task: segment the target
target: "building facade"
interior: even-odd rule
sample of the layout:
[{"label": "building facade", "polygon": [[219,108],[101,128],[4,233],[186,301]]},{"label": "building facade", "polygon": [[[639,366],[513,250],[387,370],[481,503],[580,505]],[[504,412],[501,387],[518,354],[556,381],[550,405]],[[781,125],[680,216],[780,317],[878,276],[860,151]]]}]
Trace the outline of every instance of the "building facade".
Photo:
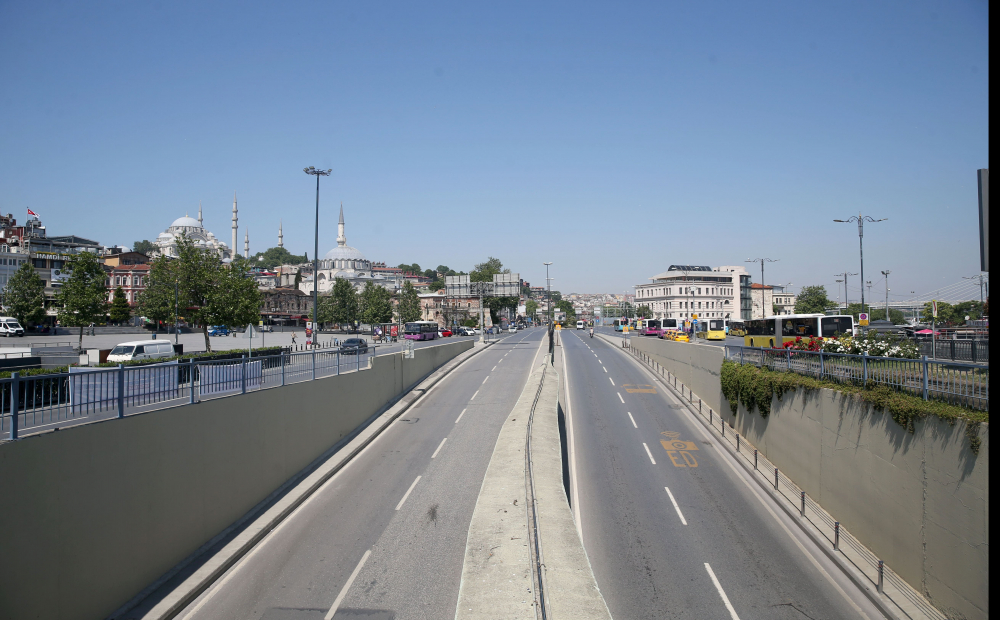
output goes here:
[{"label": "building facade", "polygon": [[666,272],[650,277],[650,283],[636,285],[635,305],[648,305],[654,316],[646,318],[670,318],[692,320],[696,314],[698,319],[731,318],[738,316],[739,283],[737,274],[723,268],[713,269],[707,266],[687,265],[671,265]]},{"label": "building facade", "polygon": [[[346,244],[345,223],[343,209],[341,205],[338,227],[337,247],[330,250],[318,263],[318,269],[316,277],[318,290],[321,294],[331,292],[337,278],[345,279],[353,285],[355,289],[361,290],[369,281],[395,292],[402,286],[402,278],[383,272],[381,267],[373,269],[373,263],[367,259],[361,251]],[[313,274],[306,275],[304,270],[298,287],[304,292],[311,294],[313,290]]]},{"label": "building facade", "polygon": [[[199,205],[198,219],[192,218],[186,215],[173,221],[171,225],[163,232],[159,234],[154,242],[156,249],[153,253],[154,256],[160,256],[177,257],[177,241],[183,235],[194,242],[195,246],[215,253],[223,260],[230,260],[234,257],[235,247],[231,248],[221,241],[212,233],[206,230],[203,225],[203,218],[201,205]],[[234,227],[233,233],[234,244],[236,232]],[[235,217],[235,200],[234,202],[234,219]]]}]

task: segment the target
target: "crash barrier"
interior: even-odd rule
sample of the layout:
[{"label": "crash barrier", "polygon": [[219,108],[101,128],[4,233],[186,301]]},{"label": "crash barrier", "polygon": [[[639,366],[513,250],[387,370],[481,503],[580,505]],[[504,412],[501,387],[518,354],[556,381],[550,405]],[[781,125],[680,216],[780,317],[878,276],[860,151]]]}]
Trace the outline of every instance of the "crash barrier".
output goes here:
[{"label": "crash barrier", "polygon": [[[279,381],[281,368],[261,358],[262,389],[169,408],[36,434],[0,444],[0,531],[17,533],[0,539],[0,618],[106,618],[253,509],[322,456],[353,436],[432,372],[474,346],[471,340],[417,348],[411,360],[398,353],[376,356],[366,370],[271,387],[268,380]],[[219,376],[217,385],[231,385],[229,377]],[[188,377],[181,371],[179,383],[183,388]],[[149,384],[172,390],[157,379]],[[199,367],[195,373],[196,388],[201,380]]]}]

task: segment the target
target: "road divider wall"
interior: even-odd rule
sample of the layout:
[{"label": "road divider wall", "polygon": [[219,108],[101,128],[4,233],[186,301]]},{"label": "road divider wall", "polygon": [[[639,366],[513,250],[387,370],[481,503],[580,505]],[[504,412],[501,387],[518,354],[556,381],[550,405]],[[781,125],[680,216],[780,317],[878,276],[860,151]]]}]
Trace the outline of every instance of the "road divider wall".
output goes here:
[{"label": "road divider wall", "polygon": [[373,357],[370,369],[261,391],[68,428],[0,445],[0,557],[0,618],[104,618],[239,519],[334,446],[356,432],[433,371],[473,346],[471,339],[415,349],[413,359],[403,359],[401,353]]},{"label": "road divider wall", "polygon": [[[735,416],[721,392],[720,372],[723,356],[722,348],[632,336],[631,349],[658,364],[694,393],[695,407],[699,398],[724,420],[865,545],[948,617],[986,619],[989,615],[989,528],[988,524],[989,454],[988,424],[970,428],[965,420],[945,420],[929,416],[915,420],[912,434],[894,421],[889,413],[879,411],[857,398],[833,389],[806,390],[801,388],[773,398],[770,415],[764,419],[757,410],[749,414],[741,403]],[[981,443],[977,455],[970,450],[967,432],[979,436]],[[604,338],[621,347],[621,338]]]}]

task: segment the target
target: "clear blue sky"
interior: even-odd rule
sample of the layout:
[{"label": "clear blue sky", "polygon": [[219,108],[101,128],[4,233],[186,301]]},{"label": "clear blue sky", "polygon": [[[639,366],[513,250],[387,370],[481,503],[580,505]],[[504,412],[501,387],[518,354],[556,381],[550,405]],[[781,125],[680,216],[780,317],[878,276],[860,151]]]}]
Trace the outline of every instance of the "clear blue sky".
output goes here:
[{"label": "clear blue sky", "polygon": [[250,228],[252,253],[275,245],[279,219],[283,219],[286,248],[312,255],[313,185],[303,166],[334,168],[322,191],[320,253],[335,245],[337,206],[344,201],[349,242],[373,260],[465,269],[493,254],[534,284],[544,284],[543,260],[553,261],[554,287],[566,292],[622,291],[675,263],[736,264],[760,255],[782,260],[768,268],[768,283],[826,284],[834,295],[834,272],[858,269],[856,228],[830,222],[860,212],[890,219],[866,229],[866,276],[890,268],[893,291],[927,291],[979,272],[976,168],[988,167],[988,4],[975,2],[740,3],[503,3],[488,7],[473,3],[207,2],[0,3],[0,208],[23,221],[26,206],[39,213],[51,234],[75,234],[115,245],[153,237],[202,200],[207,227],[228,243],[233,190],[239,194],[241,224]]}]

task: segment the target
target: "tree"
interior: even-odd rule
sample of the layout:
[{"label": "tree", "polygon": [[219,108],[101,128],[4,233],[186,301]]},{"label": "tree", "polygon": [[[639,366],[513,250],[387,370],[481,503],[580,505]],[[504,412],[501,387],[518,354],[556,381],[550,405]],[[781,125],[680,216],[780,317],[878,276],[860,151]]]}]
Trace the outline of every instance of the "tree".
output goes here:
[{"label": "tree", "polygon": [[213,275],[215,286],[206,299],[206,304],[201,313],[201,319],[205,324],[224,325],[239,327],[256,324],[260,318],[262,296],[250,271],[249,261],[238,256],[227,266],[222,265]]},{"label": "tree", "polygon": [[178,285],[179,311],[189,323],[201,325],[207,351],[211,353],[211,344],[208,332],[210,313],[210,299],[215,294],[226,294],[216,290],[220,278],[222,263],[217,254],[198,247],[185,234],[177,238],[177,259],[173,262],[172,269]]},{"label": "tree", "polygon": [[56,297],[59,306],[58,317],[61,324],[71,327],[79,327],[79,347],[82,348],[83,327],[104,319],[108,309],[106,282],[107,275],[96,254],[89,252],[82,252],[71,257],[64,264],[63,270],[70,274],[59,290]]},{"label": "tree", "polygon": [[131,308],[120,285],[114,291],[113,298],[110,309],[110,320],[115,323],[120,324],[126,322],[131,316]]},{"label": "tree", "polygon": [[422,270],[417,262],[412,264],[400,264],[396,267],[400,269],[405,273],[410,273],[418,275],[422,273]]},{"label": "tree", "polygon": [[360,314],[362,322],[372,325],[382,323],[391,323],[393,318],[392,295],[388,290],[368,280],[360,295]]},{"label": "tree", "polygon": [[471,282],[493,282],[493,275],[503,273],[510,273],[510,269],[504,269],[501,261],[494,257],[489,257],[485,262],[475,265],[473,270],[469,274]]},{"label": "tree", "polygon": [[171,320],[174,315],[174,300],[176,275],[173,268],[174,261],[164,256],[160,256],[152,261],[146,287],[139,296],[137,302],[137,314],[157,324],[163,321]]},{"label": "tree", "polygon": [[359,318],[359,303],[358,296],[354,288],[348,280],[339,277],[335,279],[335,283],[330,295],[323,299],[322,322],[331,322],[341,324],[350,324],[352,328]]},{"label": "tree", "polygon": [[534,319],[539,307],[537,302],[529,299],[526,303],[526,313],[527,317]]},{"label": "tree", "polygon": [[405,281],[399,294],[398,310],[400,319],[403,323],[416,321],[420,320],[422,314],[420,305],[420,301],[416,290],[410,281]]},{"label": "tree", "polygon": [[556,309],[565,313],[567,322],[575,322],[576,316],[572,303],[567,300],[561,300],[554,305]]},{"label": "tree", "polygon": [[282,247],[272,247],[263,252],[259,252],[250,258],[250,265],[253,267],[258,267],[266,269],[273,269],[282,265],[297,265],[307,262],[307,255],[294,255],[286,249]]},{"label": "tree", "polygon": [[636,309],[637,316],[645,318],[649,318],[653,315],[651,308],[647,305],[639,305]]},{"label": "tree", "polygon": [[9,314],[17,319],[20,324],[27,327],[29,323],[38,323],[45,317],[44,298],[44,283],[35,271],[31,264],[25,261],[10,278],[3,292],[3,304]]},{"label": "tree", "polygon": [[137,241],[133,243],[132,251],[144,254],[148,256],[157,249],[153,242],[146,240],[141,241]]},{"label": "tree", "polygon": [[817,285],[815,286],[806,286],[802,288],[796,299],[795,310],[797,314],[823,313],[834,305],[829,299],[824,285]]},{"label": "tree", "polygon": [[[959,325],[965,323],[965,316],[969,316],[970,319],[977,319],[983,317],[983,312],[982,303],[978,301],[970,301],[960,302],[954,305],[947,302],[938,301],[938,315],[936,322],[938,326],[942,326]],[[921,317],[924,322],[930,323],[934,320],[932,306],[932,302],[925,302]]]}]

